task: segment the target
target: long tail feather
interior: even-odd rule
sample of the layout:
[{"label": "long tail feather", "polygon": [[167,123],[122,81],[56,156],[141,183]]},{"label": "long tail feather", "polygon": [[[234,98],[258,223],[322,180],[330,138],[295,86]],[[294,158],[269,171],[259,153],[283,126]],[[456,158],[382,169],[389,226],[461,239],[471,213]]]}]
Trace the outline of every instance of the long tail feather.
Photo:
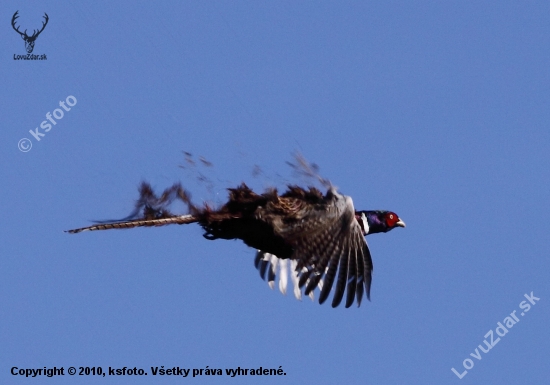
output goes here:
[{"label": "long tail feather", "polygon": [[197,217],[190,215],[179,215],[170,217],[153,219],[138,219],[134,220],[99,224],[77,229],[67,230],[66,233],[78,233],[86,231],[106,230],[113,229],[126,229],[145,226],[145,227],[158,226],[162,226],[172,224],[186,224],[193,223],[198,221]]}]

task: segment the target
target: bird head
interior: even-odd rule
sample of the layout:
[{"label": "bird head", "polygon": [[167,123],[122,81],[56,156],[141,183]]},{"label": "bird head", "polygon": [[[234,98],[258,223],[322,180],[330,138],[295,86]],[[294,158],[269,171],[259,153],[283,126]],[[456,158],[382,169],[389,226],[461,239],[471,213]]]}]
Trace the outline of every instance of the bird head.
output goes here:
[{"label": "bird head", "polygon": [[405,223],[399,217],[396,213],[390,211],[378,210],[371,211],[360,211],[356,212],[356,218],[362,228],[364,235],[389,231],[396,227],[405,227]]}]

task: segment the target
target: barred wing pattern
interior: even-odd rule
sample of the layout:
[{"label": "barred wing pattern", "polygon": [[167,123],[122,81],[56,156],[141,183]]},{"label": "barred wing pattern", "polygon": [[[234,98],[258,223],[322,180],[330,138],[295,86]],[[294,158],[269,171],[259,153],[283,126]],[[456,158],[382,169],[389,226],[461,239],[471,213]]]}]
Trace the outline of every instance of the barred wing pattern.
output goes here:
[{"label": "barred wing pattern", "polygon": [[[259,272],[262,279],[267,280],[268,284],[271,289],[274,289],[275,282],[277,277],[279,278],[279,290],[285,295],[286,295],[288,284],[288,278],[290,277],[293,283],[293,291],[295,296],[298,300],[302,300],[302,291],[299,285],[299,273],[296,269],[297,261],[286,259],[280,259],[275,255],[258,250],[255,259],[254,263]],[[314,300],[313,290],[308,296],[313,300]],[[322,289],[322,279],[319,283],[319,288]]]},{"label": "barred wing pattern", "polygon": [[277,275],[279,276],[279,290],[286,295],[289,274],[294,286],[293,290],[296,298],[301,299],[302,291],[313,299],[314,290],[318,287],[320,292],[319,303],[324,303],[328,297],[334,284],[335,286],[332,307],[337,307],[341,302],[347,289],[345,306],[350,307],[356,298],[359,307],[365,292],[369,300],[373,266],[370,252],[362,231],[354,216],[355,212],[351,198],[335,193],[334,198],[322,211],[316,210],[308,213],[296,224],[278,229],[278,233],[285,234],[287,239],[293,239],[294,251],[289,260],[279,258],[275,255],[258,250],[255,259],[255,265],[263,279],[267,279],[269,286],[273,289]]}]

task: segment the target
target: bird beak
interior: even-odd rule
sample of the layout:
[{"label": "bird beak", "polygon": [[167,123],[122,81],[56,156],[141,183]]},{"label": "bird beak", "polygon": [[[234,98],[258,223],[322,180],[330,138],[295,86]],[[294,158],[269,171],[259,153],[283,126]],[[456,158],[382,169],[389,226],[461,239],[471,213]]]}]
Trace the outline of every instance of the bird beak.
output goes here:
[{"label": "bird beak", "polygon": [[400,219],[399,220],[396,224],[396,226],[402,227],[405,228],[406,226],[404,221]]}]

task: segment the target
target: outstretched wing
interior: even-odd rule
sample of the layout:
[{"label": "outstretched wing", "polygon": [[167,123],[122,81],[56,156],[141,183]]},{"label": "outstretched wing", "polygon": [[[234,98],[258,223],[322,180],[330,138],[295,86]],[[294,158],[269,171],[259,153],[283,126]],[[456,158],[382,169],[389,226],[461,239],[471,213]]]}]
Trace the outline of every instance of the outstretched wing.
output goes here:
[{"label": "outstretched wing", "polygon": [[372,270],[372,261],[369,249],[360,227],[355,218],[355,212],[351,198],[338,194],[334,190],[325,205],[309,206],[306,212],[296,211],[296,217],[289,221],[272,220],[274,231],[292,245],[294,251],[290,258],[290,263],[271,254],[260,251],[256,255],[255,264],[263,278],[273,287],[278,273],[280,278],[279,285],[281,292],[285,293],[288,281],[288,272],[294,284],[294,295],[301,300],[302,291],[311,298],[316,287],[320,290],[319,304],[325,302],[335,284],[332,306],[337,307],[341,302],[347,290],[345,307],[350,307],[356,298],[359,306],[365,293],[370,300],[370,290]]}]

